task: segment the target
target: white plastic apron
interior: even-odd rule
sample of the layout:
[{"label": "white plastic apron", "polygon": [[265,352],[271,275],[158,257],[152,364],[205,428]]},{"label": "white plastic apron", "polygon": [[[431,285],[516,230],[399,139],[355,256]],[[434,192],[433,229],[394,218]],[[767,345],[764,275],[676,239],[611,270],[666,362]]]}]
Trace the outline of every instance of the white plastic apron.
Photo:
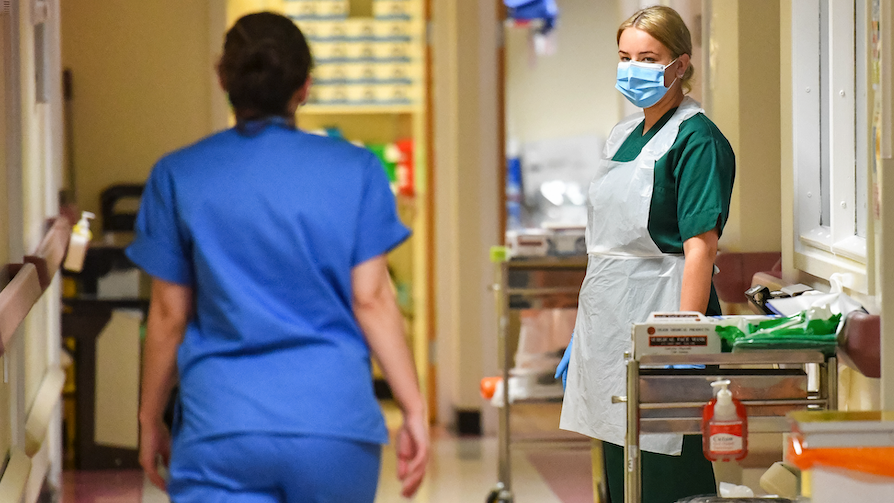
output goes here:
[{"label": "white plastic apron", "polygon": [[[671,311],[679,309],[684,263],[683,255],[663,254],[650,237],[648,223],[654,180],[654,165],[673,145],[683,121],[702,111],[698,103],[687,96],[671,118],[645,146],[635,161],[617,162],[611,160],[626,138],[644,118],[643,113],[634,114],[615,126],[605,146],[602,160],[589,187],[587,236],[588,268],[580,291],[578,312],[561,417],[560,427],[619,445],[624,445],[626,427],[626,404],[611,404],[612,395],[627,395],[624,353],[631,350],[631,329],[633,323],[642,322],[654,311]],[[683,436],[675,434],[650,434],[642,436],[639,449],[666,454],[680,454]]]}]

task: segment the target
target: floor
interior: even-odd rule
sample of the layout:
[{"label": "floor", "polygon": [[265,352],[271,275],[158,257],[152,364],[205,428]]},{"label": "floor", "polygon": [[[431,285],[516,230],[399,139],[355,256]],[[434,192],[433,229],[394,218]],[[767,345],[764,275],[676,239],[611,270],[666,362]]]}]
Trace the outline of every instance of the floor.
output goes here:
[{"label": "floor", "polygon": [[[589,442],[558,431],[554,419],[555,410],[543,406],[514,408],[512,429],[515,440],[510,457],[514,503],[593,503],[593,492]],[[497,481],[498,443],[496,437],[457,437],[441,430],[434,430],[432,454],[425,482],[412,501],[422,503],[484,502]],[[168,503],[166,496],[145,480],[141,471],[66,471],[63,475],[62,503]],[[394,503],[408,501],[400,496],[393,449],[386,445],[376,503]],[[389,424],[393,424],[392,415],[385,411]]]},{"label": "floor", "polygon": [[[557,448],[532,447],[514,448],[511,458],[513,491],[516,503],[593,503],[590,473],[590,451],[585,445]],[[432,458],[426,480],[413,501],[423,503],[452,503],[484,500],[497,481],[497,441],[493,438],[457,438],[445,435],[434,442]],[[146,481],[140,470],[83,472],[66,471],[63,476],[62,503],[164,503],[168,501],[164,494]],[[393,450],[385,453],[376,503],[393,503],[407,501],[399,496],[399,484],[396,477]]]}]

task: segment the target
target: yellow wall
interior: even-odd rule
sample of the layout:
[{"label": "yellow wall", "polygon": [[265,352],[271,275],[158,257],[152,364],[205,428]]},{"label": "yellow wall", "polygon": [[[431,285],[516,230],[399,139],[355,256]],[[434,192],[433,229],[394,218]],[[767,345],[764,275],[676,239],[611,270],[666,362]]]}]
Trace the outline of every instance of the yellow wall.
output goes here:
[{"label": "yellow wall", "polygon": [[436,310],[438,407],[441,422],[449,423],[455,409],[482,409],[485,430],[493,430],[493,407],[483,407],[478,391],[481,376],[496,374],[496,318],[494,298],[488,287],[493,281],[493,268],[488,261],[488,248],[502,241],[499,235],[499,203],[500,143],[497,71],[496,30],[502,25],[497,21],[495,4],[476,0],[460,0],[456,2],[432,1],[433,37],[434,164],[432,187],[436,225],[433,230],[435,242]]},{"label": "yellow wall", "polygon": [[709,114],[730,142],[736,155],[736,178],[729,219],[720,244],[722,249],[730,251],[779,251],[781,234],[779,181],[780,171],[779,86],[779,44],[778,2],[774,0],[730,1],[712,2],[710,30],[710,81],[708,86],[711,106]]},{"label": "yellow wall", "polygon": [[79,207],[98,213],[100,192],[107,186],[118,183],[143,183],[155,161],[163,154],[198,139],[212,131],[212,91],[215,84],[211,51],[210,5],[215,0],[181,0],[174,2],[109,2],[81,0],[65,0],[62,4],[63,66],[72,70],[74,97],[71,108],[73,129],[73,158],[76,176],[75,188]]},{"label": "yellow wall", "polygon": [[738,1],[731,2],[712,2],[710,25],[710,50],[709,54],[710,80],[707,87],[710,98],[711,108],[706,112],[727,138],[737,156],[737,173],[729,219],[720,242],[721,248],[725,250],[736,250],[742,239],[738,216],[741,211],[739,203],[739,188],[742,178],[742,169],[739,157],[740,147],[738,106],[739,84],[738,51],[739,44]]},{"label": "yellow wall", "polygon": [[794,234],[794,172],[789,167],[793,166],[792,95],[791,85],[792,79],[791,29],[792,23],[792,9],[791,0],[781,0],[779,4],[780,48],[780,135],[781,142],[780,161],[782,167],[779,178],[782,197],[782,226],[781,230],[782,240],[781,246],[783,272],[787,279],[792,278],[794,267],[794,242],[791,238]]},{"label": "yellow wall", "polygon": [[779,26],[777,22],[779,11],[779,0],[739,0],[740,35],[746,42],[739,45],[739,147],[737,151],[738,219],[741,240],[737,248],[744,251],[780,251],[780,223],[781,197],[778,184],[780,169],[780,137]]},{"label": "yellow wall", "polygon": [[226,0],[227,18],[227,27],[231,26],[239,17],[252,12],[267,10],[278,12],[282,12],[282,0]]}]

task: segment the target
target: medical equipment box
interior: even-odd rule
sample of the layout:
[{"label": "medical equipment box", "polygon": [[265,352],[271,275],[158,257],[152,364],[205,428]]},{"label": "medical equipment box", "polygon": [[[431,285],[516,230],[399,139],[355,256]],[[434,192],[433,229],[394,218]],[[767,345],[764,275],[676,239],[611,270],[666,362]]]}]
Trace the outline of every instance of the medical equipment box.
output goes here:
[{"label": "medical equipment box", "polygon": [[562,257],[586,255],[585,228],[555,228],[510,230],[506,231],[506,245],[511,257],[542,257],[551,256]]},{"label": "medical equipment box", "polygon": [[697,312],[657,312],[651,314],[645,323],[633,324],[633,338],[635,355],[638,359],[641,355],[659,354],[715,354],[721,352],[721,340],[715,329],[717,325],[711,319]]},{"label": "medical equipment box", "polygon": [[775,318],[771,315],[706,316],[698,312],[678,311],[680,312],[654,312],[647,318],[646,322],[633,324],[632,335],[636,359],[643,355],[715,354],[721,353],[721,338],[716,330],[718,326],[736,325],[742,323],[755,323]]},{"label": "medical equipment box", "polygon": [[539,229],[525,229],[520,231],[510,230],[506,232],[506,246],[511,257],[546,257],[549,249],[549,237],[546,231]]}]

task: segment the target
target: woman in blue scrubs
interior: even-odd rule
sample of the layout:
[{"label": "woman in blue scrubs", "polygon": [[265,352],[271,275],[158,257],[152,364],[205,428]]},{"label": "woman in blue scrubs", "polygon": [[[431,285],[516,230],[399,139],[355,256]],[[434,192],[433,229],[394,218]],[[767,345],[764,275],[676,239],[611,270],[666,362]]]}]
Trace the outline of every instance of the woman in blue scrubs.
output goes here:
[{"label": "woman in blue scrubs", "polygon": [[[403,425],[397,433],[398,474],[406,497],[415,493],[423,478],[429,450],[426,412],[387,268],[385,254],[409,237],[409,231],[400,223],[383,168],[372,153],[343,141],[308,134],[295,127],[295,111],[308,95],[312,59],[304,36],[290,19],[269,12],[241,17],[227,34],[217,73],[236,114],[237,125],[159,159],[146,184],[129,257],[153,278],[144,356],[140,416],[141,431],[140,462],[150,479],[179,503],[323,503],[371,503],[375,497],[382,445],[389,437],[372,387],[370,355],[376,358],[403,414]],[[179,381],[179,395],[172,433],[161,418],[172,387]],[[170,465],[167,484],[160,474],[159,465]]]}]

